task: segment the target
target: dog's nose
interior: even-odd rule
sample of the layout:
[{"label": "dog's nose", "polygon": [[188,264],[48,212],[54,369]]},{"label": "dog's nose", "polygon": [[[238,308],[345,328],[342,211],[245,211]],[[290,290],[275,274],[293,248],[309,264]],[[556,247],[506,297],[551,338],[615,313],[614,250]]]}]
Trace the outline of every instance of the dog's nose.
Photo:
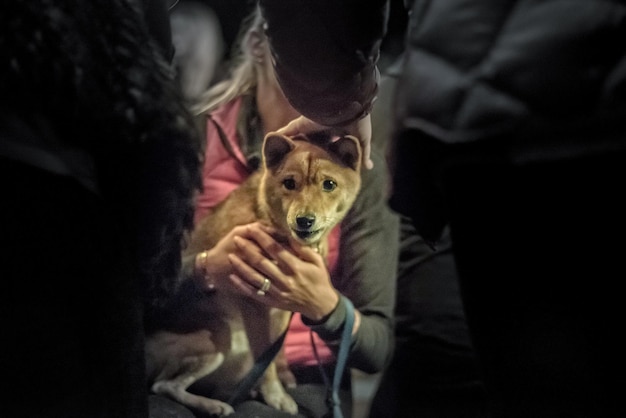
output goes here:
[{"label": "dog's nose", "polygon": [[304,229],[310,229],[313,225],[315,222],[315,217],[312,215],[305,215],[303,216],[299,216],[296,218],[296,222],[299,228]]}]

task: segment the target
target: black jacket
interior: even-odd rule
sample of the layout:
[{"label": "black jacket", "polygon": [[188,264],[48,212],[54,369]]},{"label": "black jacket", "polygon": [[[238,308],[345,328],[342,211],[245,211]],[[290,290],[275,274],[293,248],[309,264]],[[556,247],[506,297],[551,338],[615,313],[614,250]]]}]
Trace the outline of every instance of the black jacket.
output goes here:
[{"label": "black jacket", "polygon": [[425,238],[436,239],[446,221],[445,206],[440,182],[443,171],[464,159],[494,159],[506,164],[524,164],[530,161],[571,158],[592,153],[601,153],[626,146],[626,1],[485,1],[440,0],[436,1],[414,1],[402,73],[396,93],[395,147],[396,151],[394,192],[391,203],[395,209],[412,217]]}]

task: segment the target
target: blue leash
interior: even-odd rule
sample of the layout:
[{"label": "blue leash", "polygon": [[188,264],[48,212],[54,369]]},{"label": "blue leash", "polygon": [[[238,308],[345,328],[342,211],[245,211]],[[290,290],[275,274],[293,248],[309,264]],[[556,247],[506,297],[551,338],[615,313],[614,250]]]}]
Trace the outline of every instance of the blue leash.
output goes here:
[{"label": "blue leash", "polygon": [[[337,361],[334,372],[332,386],[329,385],[329,379],[324,370],[323,366],[318,362],[319,367],[326,386],[329,390],[326,401],[329,411],[324,418],[343,418],[343,413],[341,409],[341,401],[339,395],[340,386],[347,360],[352,339],[352,331],[355,318],[354,307],[351,301],[343,295],[341,295],[346,307],[346,318],[340,342],[339,350],[337,356]],[[313,340],[312,331],[311,332],[311,340],[316,357],[318,357],[316,347]]]}]

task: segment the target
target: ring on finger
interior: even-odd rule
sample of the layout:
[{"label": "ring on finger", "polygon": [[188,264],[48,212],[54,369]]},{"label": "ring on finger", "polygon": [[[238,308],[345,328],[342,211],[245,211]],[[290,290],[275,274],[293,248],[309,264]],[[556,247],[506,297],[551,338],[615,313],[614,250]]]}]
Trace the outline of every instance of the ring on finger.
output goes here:
[{"label": "ring on finger", "polygon": [[264,280],[261,286],[257,292],[258,295],[262,296],[266,294],[266,293],[269,289],[271,285],[271,283],[269,279],[268,278],[264,278]]}]

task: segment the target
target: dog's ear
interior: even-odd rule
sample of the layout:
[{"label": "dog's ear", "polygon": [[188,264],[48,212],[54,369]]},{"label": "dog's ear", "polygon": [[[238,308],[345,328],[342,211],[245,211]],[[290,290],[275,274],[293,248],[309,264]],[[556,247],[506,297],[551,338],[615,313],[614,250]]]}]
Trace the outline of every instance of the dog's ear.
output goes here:
[{"label": "dog's ear", "polygon": [[335,155],[347,166],[355,171],[359,171],[361,162],[361,148],[359,140],[355,137],[350,135],[346,135],[329,144],[329,151]]},{"label": "dog's ear", "polygon": [[266,168],[275,168],[285,157],[285,156],[295,148],[295,144],[291,139],[286,136],[274,133],[268,133],[265,137],[263,147],[263,156]]}]

